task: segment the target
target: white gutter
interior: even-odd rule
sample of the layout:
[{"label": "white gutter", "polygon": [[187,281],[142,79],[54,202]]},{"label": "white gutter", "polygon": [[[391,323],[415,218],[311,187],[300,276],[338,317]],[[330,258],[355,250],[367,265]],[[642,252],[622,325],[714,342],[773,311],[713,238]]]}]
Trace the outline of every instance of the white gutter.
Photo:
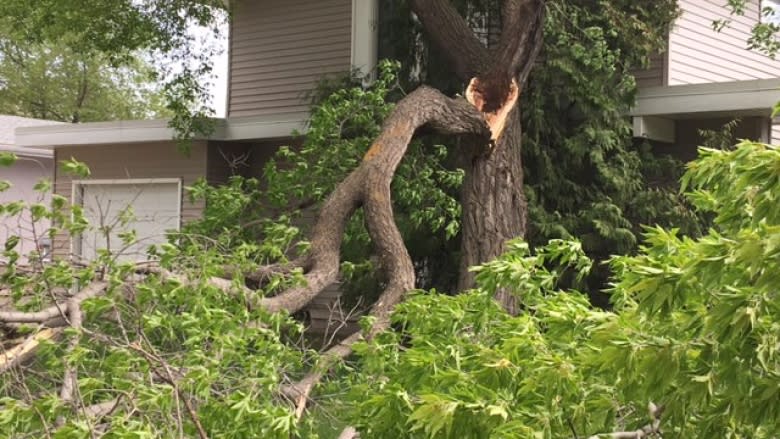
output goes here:
[{"label": "white gutter", "polygon": [[[103,122],[15,128],[15,143],[27,150],[32,147],[45,148],[54,148],[61,146],[138,143],[142,142],[171,141],[176,131],[168,126],[168,120],[152,120],[148,121],[129,121]],[[232,118],[228,119],[214,119],[216,124],[215,131],[207,139],[220,141],[268,139],[290,137],[293,132],[306,133],[308,115],[301,112],[283,115]]]},{"label": "white gutter", "polygon": [[6,145],[0,144],[0,152],[9,152],[22,157],[47,158],[53,158],[53,152],[47,149],[27,148],[28,147],[23,148],[18,146],[10,145]]},{"label": "white gutter", "polygon": [[636,104],[630,111],[630,116],[663,116],[671,118],[696,116],[698,114],[709,113],[713,114],[720,113],[736,116],[745,115],[761,115],[770,116],[773,106],[780,101],[780,78],[755,80],[672,86],[650,87],[639,90]]}]

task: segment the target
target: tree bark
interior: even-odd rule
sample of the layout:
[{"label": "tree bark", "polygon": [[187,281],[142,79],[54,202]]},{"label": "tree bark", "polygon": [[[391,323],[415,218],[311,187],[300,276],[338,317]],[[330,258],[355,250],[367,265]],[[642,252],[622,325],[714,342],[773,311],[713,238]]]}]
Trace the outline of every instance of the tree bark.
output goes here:
[{"label": "tree bark", "polygon": [[[505,243],[510,239],[524,236],[526,228],[527,205],[523,190],[523,174],[521,152],[521,132],[519,108],[515,107],[509,115],[506,128],[492,153],[474,156],[467,169],[461,191],[462,215],[462,233],[460,271],[458,287],[460,291],[474,287],[474,274],[468,268],[494,259],[505,250]],[[516,302],[513,296],[504,291],[499,291],[496,298],[509,312],[516,312]]]},{"label": "tree bark", "polygon": [[[465,21],[452,17],[457,14],[449,2],[441,1],[412,0],[412,6],[432,42],[448,56],[461,80],[471,83],[467,92],[475,96],[472,101],[487,119],[502,111],[509,111],[506,123],[499,135],[494,132],[492,138],[497,144],[489,154],[472,153],[461,162],[467,163],[461,197],[462,209],[462,236],[458,291],[475,287],[474,276],[468,268],[496,258],[505,250],[505,244],[508,240],[526,235],[527,205],[523,190],[523,176],[521,152],[521,129],[519,101],[506,101],[513,80],[521,93],[541,48],[545,6],[544,0],[503,0],[502,5],[502,30],[498,45],[491,49],[473,46],[475,39]],[[517,312],[516,298],[505,290],[499,290],[495,297],[509,313]]]}]

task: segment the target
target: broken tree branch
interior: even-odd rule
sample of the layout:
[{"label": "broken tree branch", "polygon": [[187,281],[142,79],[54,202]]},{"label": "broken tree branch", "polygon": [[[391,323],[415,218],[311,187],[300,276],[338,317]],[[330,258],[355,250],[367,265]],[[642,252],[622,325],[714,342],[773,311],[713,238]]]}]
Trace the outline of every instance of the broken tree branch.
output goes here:
[{"label": "broken tree branch", "polygon": [[464,18],[457,12],[449,0],[411,0],[410,5],[412,10],[422,24],[427,34],[434,44],[441,48],[443,53],[448,56],[456,74],[461,80],[466,81],[475,76],[486,68],[490,62],[486,48],[475,35]]},{"label": "broken tree branch", "polygon": [[660,429],[661,417],[664,410],[664,406],[655,404],[651,401],[648,405],[648,411],[651,419],[650,423],[639,429],[634,431],[623,431],[608,433],[597,434],[589,437],[588,439],[604,439],[608,438],[613,439],[643,439],[651,436],[660,435],[661,431]]},{"label": "broken tree branch", "polygon": [[90,284],[73,296],[67,302],[52,305],[40,311],[34,312],[4,311],[0,311],[0,323],[43,323],[54,318],[67,315],[69,303],[75,300],[79,303],[87,299],[92,298],[104,293],[107,287],[107,283],[98,281]]},{"label": "broken tree branch", "polygon": [[392,211],[390,184],[397,167],[403,157],[416,130],[424,125],[446,134],[468,134],[480,137],[486,144],[490,132],[483,115],[464,99],[451,99],[434,89],[422,86],[402,99],[384,123],[382,132],[365,155],[360,165],[338,185],[325,202],[319,214],[312,233],[311,250],[306,264],[309,268],[305,274],[306,285],[293,288],[276,296],[262,299],[258,304],[270,312],[286,311],[295,313],[304,307],[326,287],[337,279],[340,259],[340,247],[348,220],[359,207],[363,207],[370,236],[378,252],[391,289],[395,290],[412,289],[414,276],[408,254],[395,224]]},{"label": "broken tree branch", "polygon": [[62,334],[62,328],[45,328],[30,336],[21,343],[6,351],[0,353],[0,374],[23,363],[33,356],[39,347],[41,343],[50,340],[54,340]]}]

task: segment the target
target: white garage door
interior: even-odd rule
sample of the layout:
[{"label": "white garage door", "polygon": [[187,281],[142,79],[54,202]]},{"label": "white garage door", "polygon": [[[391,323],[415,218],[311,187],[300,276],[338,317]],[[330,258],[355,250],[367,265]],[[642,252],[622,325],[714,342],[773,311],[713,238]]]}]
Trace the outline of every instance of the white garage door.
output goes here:
[{"label": "white garage door", "polygon": [[[146,253],[149,246],[166,242],[166,231],[179,230],[180,222],[180,213],[181,187],[179,181],[124,181],[110,182],[74,182],[76,195],[84,209],[84,214],[90,225],[88,230],[84,232],[73,250],[83,258],[89,260],[95,258],[100,249],[105,249],[118,256],[120,261],[139,261],[148,259]],[[136,240],[129,244],[123,241],[123,236],[135,231]]]}]

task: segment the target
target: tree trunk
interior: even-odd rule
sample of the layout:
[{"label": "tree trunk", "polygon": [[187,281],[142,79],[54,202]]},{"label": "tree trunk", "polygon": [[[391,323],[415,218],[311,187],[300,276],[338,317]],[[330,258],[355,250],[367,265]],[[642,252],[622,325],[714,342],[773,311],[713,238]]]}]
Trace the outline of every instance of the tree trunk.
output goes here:
[{"label": "tree trunk", "polygon": [[[456,74],[464,81],[470,81],[467,93],[468,98],[485,116],[491,126],[495,147],[487,154],[472,153],[466,159],[466,173],[462,190],[462,235],[458,290],[466,290],[475,286],[473,273],[469,271],[470,267],[492,260],[502,253],[508,240],[526,235],[527,206],[523,190],[523,176],[521,152],[521,121],[518,101],[508,99],[514,82],[520,94],[542,45],[542,33],[545,5],[544,0],[503,0],[501,4],[502,26],[499,44],[490,48],[483,47],[447,0],[412,0],[411,5],[431,40],[451,61]],[[509,313],[517,312],[516,298],[504,289],[496,293],[496,298]],[[500,121],[497,127],[490,123],[492,119]]]},{"label": "tree trunk", "polygon": [[[521,129],[519,104],[509,114],[506,128],[491,154],[475,155],[467,167],[461,194],[462,210],[462,233],[460,271],[458,286],[459,291],[474,287],[474,274],[468,268],[494,259],[505,251],[505,242],[511,239],[524,236],[526,231],[527,206],[523,188],[523,174],[521,154]],[[498,291],[496,298],[508,312],[516,313],[516,302],[514,296],[505,291]]]}]

